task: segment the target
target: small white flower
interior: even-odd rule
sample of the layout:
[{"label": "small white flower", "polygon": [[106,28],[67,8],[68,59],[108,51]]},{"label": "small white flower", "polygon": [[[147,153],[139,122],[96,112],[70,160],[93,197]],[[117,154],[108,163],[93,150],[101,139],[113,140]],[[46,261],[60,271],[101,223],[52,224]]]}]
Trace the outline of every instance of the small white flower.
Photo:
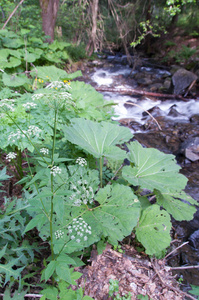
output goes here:
[{"label": "small white flower", "polygon": [[45,95],[43,94],[39,93],[41,94],[35,94],[31,97],[33,101],[37,100],[43,97]]},{"label": "small white flower", "polygon": [[71,240],[74,240],[75,238],[75,236],[73,234],[71,237]]},{"label": "small white flower", "polygon": [[34,108],[38,105],[37,104],[32,102],[28,102],[22,105],[25,109],[29,109]]},{"label": "small white flower", "polygon": [[76,159],[76,163],[83,167],[84,166],[88,165],[87,164],[87,163],[86,159],[80,157]]},{"label": "small white flower", "polygon": [[59,239],[63,237],[64,233],[63,231],[59,230],[58,229],[55,233],[56,240],[57,239]]},{"label": "small white flower", "polygon": [[86,236],[84,236],[84,241],[87,241],[88,239],[88,237]]},{"label": "small white flower", "polygon": [[11,99],[4,99],[0,101],[0,107],[3,107],[5,110],[5,108],[13,112],[14,110],[14,104],[15,100]]},{"label": "small white flower", "polygon": [[56,174],[61,174],[61,168],[57,167],[58,166],[53,166],[51,169],[50,173],[54,176],[58,175]]},{"label": "small white flower", "polygon": [[42,131],[40,128],[34,125],[32,125],[28,127],[28,129],[27,133],[30,137],[32,135],[38,137],[39,137],[39,135]]},{"label": "small white flower", "polygon": [[80,243],[80,239],[77,239],[76,242],[79,243]]},{"label": "small white flower", "polygon": [[16,158],[17,154],[13,152],[9,152],[6,156],[6,158],[10,163],[11,160]]},{"label": "small white flower", "polygon": [[46,148],[41,148],[40,151],[40,153],[44,153],[42,154],[47,155],[49,154],[49,150]]}]

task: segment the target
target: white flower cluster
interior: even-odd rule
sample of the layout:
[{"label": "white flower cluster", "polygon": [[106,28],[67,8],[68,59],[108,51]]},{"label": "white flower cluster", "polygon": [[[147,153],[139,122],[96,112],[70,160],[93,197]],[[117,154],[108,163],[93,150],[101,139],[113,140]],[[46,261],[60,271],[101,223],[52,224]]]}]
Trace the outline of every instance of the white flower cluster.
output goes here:
[{"label": "white flower cluster", "polygon": [[76,240],[77,243],[80,243],[82,241],[87,241],[88,239],[88,235],[91,235],[92,233],[91,228],[81,217],[77,219],[73,219],[72,224],[73,225],[68,226],[68,232],[71,239],[72,240]]},{"label": "white flower cluster", "polygon": [[63,238],[64,234],[65,233],[61,230],[57,230],[55,233],[56,240],[57,239]]},{"label": "white flower cluster", "polygon": [[39,136],[42,131],[40,128],[34,125],[30,125],[32,126],[29,126],[27,132],[26,132],[28,136],[34,136],[39,137]]},{"label": "white flower cluster", "polygon": [[58,166],[53,166],[51,169],[50,173],[54,176],[58,175],[56,174],[61,174],[61,168],[57,167]]},{"label": "white flower cluster", "polygon": [[17,154],[13,152],[9,152],[6,156],[6,158],[10,163],[11,160],[16,158]]},{"label": "white flower cluster", "polygon": [[22,105],[24,108],[30,110],[28,109],[34,108],[38,105],[37,104],[32,102],[28,102]]},{"label": "white flower cluster", "polygon": [[40,153],[44,153],[42,154],[47,155],[49,154],[49,150],[46,148],[41,148],[40,151]]},{"label": "white flower cluster", "polygon": [[11,99],[4,99],[0,101],[0,107],[4,107],[5,110],[5,108],[11,111],[12,113],[14,110],[14,104],[15,100]]},{"label": "white flower cluster", "polygon": [[[25,137],[25,135],[26,134],[22,133],[18,128],[16,132],[11,132],[8,137],[8,141],[12,141],[10,142],[15,143],[15,141]],[[24,130],[23,132],[25,132]]]},{"label": "white flower cluster", "polygon": [[26,135],[29,137],[34,137],[32,136],[38,137],[39,137],[39,136],[42,131],[41,129],[36,126],[33,125],[29,126],[27,132],[26,130],[20,131],[18,128],[16,132],[11,132],[8,137],[8,141],[12,141],[10,142],[15,143],[15,141],[21,139],[21,138],[25,138],[25,134]]},{"label": "white flower cluster", "polygon": [[85,204],[85,205],[89,203],[92,204],[93,202],[94,195],[93,188],[90,186],[89,186],[87,181],[85,180],[79,180],[77,181],[78,187],[72,183],[70,187],[72,191],[73,190],[74,193],[68,198],[73,201],[73,205],[76,206],[80,206],[81,204]]},{"label": "white flower cluster", "polygon": [[82,158],[83,157],[78,157],[76,160],[76,164],[78,164],[83,167],[84,166],[88,165],[87,164],[87,163],[86,159]]},{"label": "white flower cluster", "polygon": [[39,94],[35,94],[31,96],[31,97],[33,101],[41,99],[41,98],[45,95],[41,93]]},{"label": "white flower cluster", "polygon": [[51,88],[58,89],[62,91],[69,91],[67,90],[71,89],[70,85],[66,83],[66,85],[64,82],[60,81],[53,81],[53,82],[49,84],[46,88],[49,88],[47,89]]}]

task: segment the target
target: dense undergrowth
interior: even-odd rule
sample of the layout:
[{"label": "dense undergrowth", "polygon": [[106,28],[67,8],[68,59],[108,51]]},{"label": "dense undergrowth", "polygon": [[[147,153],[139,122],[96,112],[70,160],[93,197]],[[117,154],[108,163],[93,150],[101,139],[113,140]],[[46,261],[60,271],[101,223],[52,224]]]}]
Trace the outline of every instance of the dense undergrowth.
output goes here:
[{"label": "dense undergrowth", "polygon": [[[177,220],[191,220],[196,209],[197,202],[183,191],[187,182],[186,177],[179,173],[180,168],[177,164],[173,155],[165,154],[157,150],[144,148],[137,141],[133,141],[133,135],[129,129],[121,126],[111,120],[113,103],[107,101],[89,85],[74,79],[81,76],[81,72],[70,74],[50,64],[54,61],[58,64],[69,57],[67,51],[68,43],[55,42],[48,47],[38,39],[30,38],[25,39],[7,31],[0,31],[1,51],[0,49],[2,78],[0,96],[0,132],[1,157],[5,156],[0,172],[0,181],[8,180],[7,170],[14,172],[13,175],[23,187],[22,197],[4,198],[3,209],[0,216],[0,226],[2,237],[0,244],[0,282],[6,298],[13,291],[21,297],[25,294],[39,289],[43,299],[91,299],[80,289],[74,291],[70,288],[82,274],[74,271],[74,267],[82,265],[84,254],[88,256],[92,245],[96,243],[99,254],[108,242],[115,246],[133,231],[149,256],[163,257],[170,244],[171,216]],[[42,264],[38,264],[38,260],[42,260]],[[6,159],[6,167],[3,166]]]}]

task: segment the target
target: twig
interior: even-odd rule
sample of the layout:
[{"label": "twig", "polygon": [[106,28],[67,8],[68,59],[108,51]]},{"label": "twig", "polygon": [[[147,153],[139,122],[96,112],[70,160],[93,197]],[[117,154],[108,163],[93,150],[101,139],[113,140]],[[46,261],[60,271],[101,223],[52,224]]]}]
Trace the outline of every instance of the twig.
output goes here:
[{"label": "twig", "polygon": [[17,6],[15,8],[8,18],[6,22],[4,24],[2,28],[3,30],[5,28],[7,24],[14,14],[18,8],[25,0],[21,0]]},{"label": "twig", "polygon": [[179,246],[173,250],[168,254],[164,257],[164,261],[165,260],[172,254],[179,249],[185,245],[189,243],[188,241],[184,243]]},{"label": "twig", "polygon": [[188,269],[192,269],[199,268],[199,265],[194,265],[196,266],[191,266],[177,267],[170,267],[170,270],[177,270]]},{"label": "twig", "polygon": [[112,180],[116,177],[117,173],[123,168],[124,164],[122,164],[119,168],[114,174],[113,176],[107,184],[108,185],[110,185]]},{"label": "twig", "polygon": [[[27,298],[28,297],[36,298],[40,298],[44,295],[38,294],[27,294],[23,296]],[[4,294],[0,293],[0,296],[4,297]],[[12,296],[15,294],[11,295]]]},{"label": "twig", "polygon": [[163,129],[161,127],[155,118],[150,114],[152,113],[150,113],[146,110],[141,107],[140,105],[130,102],[127,101],[126,104],[136,106],[138,107],[147,113],[156,123],[160,131],[161,130]]}]

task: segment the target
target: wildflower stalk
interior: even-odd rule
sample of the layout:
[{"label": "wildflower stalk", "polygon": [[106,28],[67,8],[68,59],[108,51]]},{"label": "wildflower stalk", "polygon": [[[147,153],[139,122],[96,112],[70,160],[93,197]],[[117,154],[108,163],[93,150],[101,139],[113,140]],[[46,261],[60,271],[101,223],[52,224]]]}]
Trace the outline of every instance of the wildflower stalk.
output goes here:
[{"label": "wildflower stalk", "polygon": [[22,179],[24,175],[23,173],[22,166],[22,153],[20,149],[19,151],[18,147],[16,151],[17,153],[17,161],[16,168],[18,173],[20,177],[20,179]]},{"label": "wildflower stalk", "polygon": [[[54,201],[54,188],[53,183],[54,177],[52,172],[51,175],[51,190],[52,194],[51,199],[51,204],[50,221],[50,232],[51,246],[51,250],[52,260],[54,260],[54,256],[53,239],[53,219]],[[51,163],[52,167],[54,163],[54,154],[55,148],[56,136],[57,118],[57,109],[55,109],[54,126],[53,142],[52,153]]]}]

